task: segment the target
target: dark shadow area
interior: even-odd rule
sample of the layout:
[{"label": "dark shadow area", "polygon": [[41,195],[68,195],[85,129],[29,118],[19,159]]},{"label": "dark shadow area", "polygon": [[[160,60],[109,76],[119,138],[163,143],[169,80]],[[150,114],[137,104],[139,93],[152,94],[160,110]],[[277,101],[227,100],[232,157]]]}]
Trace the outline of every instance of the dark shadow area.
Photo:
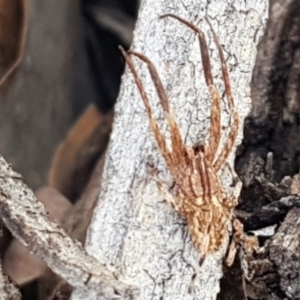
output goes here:
[{"label": "dark shadow area", "polygon": [[[299,86],[300,72],[300,17],[299,13],[300,5],[299,1],[291,0],[287,1],[271,0],[270,14],[265,33],[259,44],[256,62],[253,72],[251,87],[252,109],[245,121],[244,130],[244,139],[238,150],[235,167],[237,172],[243,183],[243,188],[236,214],[243,222],[245,231],[261,229],[271,225],[277,230],[291,208],[299,205],[297,197],[284,198],[291,194],[290,189],[293,176],[299,172],[300,160],[300,133],[299,129],[300,121],[299,117],[300,109],[300,90]],[[282,284],[282,275],[277,272],[278,267],[270,257],[269,251],[270,236],[263,236],[259,238],[260,246],[265,245],[264,251],[254,257],[252,261],[243,261],[244,267],[236,264],[230,269],[225,268],[225,275],[221,283],[221,290],[218,299],[296,299],[300,295],[294,295],[287,297],[287,290]],[[244,272],[238,272],[246,266],[250,269],[246,272],[252,273],[251,278],[245,278]]]}]

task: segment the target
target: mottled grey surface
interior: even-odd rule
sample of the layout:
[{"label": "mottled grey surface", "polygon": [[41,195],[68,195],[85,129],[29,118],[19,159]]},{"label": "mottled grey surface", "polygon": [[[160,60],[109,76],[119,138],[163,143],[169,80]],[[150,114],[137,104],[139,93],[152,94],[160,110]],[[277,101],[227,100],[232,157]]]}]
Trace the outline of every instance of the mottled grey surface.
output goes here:
[{"label": "mottled grey surface", "polygon": [[[166,182],[170,179],[163,160],[157,149],[141,99],[132,77],[127,70],[124,76],[119,98],[116,108],[115,121],[110,145],[107,153],[101,193],[88,234],[86,245],[88,252],[96,257],[127,282],[137,285],[141,290],[141,299],[214,299],[219,290],[219,280],[222,275],[221,263],[225,248],[213,255],[208,256],[200,269],[198,265],[200,256],[192,244],[185,222],[170,206],[163,202],[163,196],[159,193],[147,167],[147,163],[151,163],[158,168],[160,178]],[[158,20],[159,16],[165,13],[174,13],[199,25],[207,33],[208,27],[202,19],[206,14],[210,17],[213,25],[225,50],[225,55],[229,68],[235,103],[242,120],[250,110],[250,91],[249,84],[256,53],[256,46],[262,33],[268,12],[267,1],[210,1],[144,0],[142,4],[134,35],[133,49],[147,55],[157,67],[170,100],[172,109],[177,118],[183,137],[187,144],[191,145],[200,140],[206,140],[209,126],[210,100],[203,76],[198,42],[194,33],[175,20],[168,19]],[[163,132],[170,136],[150,78],[145,67],[139,61],[134,62],[145,86],[152,106]],[[209,32],[208,41],[216,85],[220,90],[222,96],[224,89],[222,84],[219,59]],[[228,129],[228,111],[224,97],[222,97],[222,124]],[[226,169],[220,177],[227,187],[233,180]],[[197,274],[196,280],[192,282],[193,273]],[[242,126],[237,143],[241,141]],[[85,299],[78,295],[71,299]]]},{"label": "mottled grey surface", "polygon": [[[63,229],[56,224],[49,216],[42,203],[38,201],[31,190],[24,184],[21,176],[12,170],[11,166],[0,155],[0,215],[2,220],[11,232],[24,246],[28,247],[29,251],[45,261],[50,268],[74,287],[80,287],[85,294],[91,291],[98,296],[94,299],[99,299],[99,297],[108,297],[105,299],[115,299],[116,294],[121,296],[125,299],[137,299],[128,297],[138,290],[117,280],[112,272],[109,271],[104,265],[100,263],[92,256],[88,255],[79,242],[70,238]],[[1,277],[0,279],[0,289],[1,287]]]}]

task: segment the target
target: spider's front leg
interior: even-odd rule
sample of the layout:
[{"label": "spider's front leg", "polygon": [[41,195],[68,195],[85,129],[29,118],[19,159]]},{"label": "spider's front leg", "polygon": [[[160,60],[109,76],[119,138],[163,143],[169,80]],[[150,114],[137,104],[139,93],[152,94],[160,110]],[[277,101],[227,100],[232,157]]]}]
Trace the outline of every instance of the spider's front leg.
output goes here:
[{"label": "spider's front leg", "polygon": [[[176,122],[175,117],[170,111],[168,99],[160,78],[156,69],[152,62],[144,55],[136,52],[131,51],[127,54],[122,47],[119,47],[125,59],[127,64],[133,75],[144,103],[150,124],[152,130],[160,151],[174,179],[178,176],[178,166],[186,164],[186,160],[189,160],[190,150],[184,146],[181,136],[179,128]],[[160,130],[157,122],[153,117],[149,101],[142,83],[137,73],[130,56],[128,55],[133,55],[137,57],[146,63],[153,82],[170,129],[172,145],[172,152],[168,149],[164,138]],[[160,180],[156,176],[156,181],[159,189],[162,193],[166,201],[168,202],[178,211],[180,210],[176,201],[176,198],[168,191],[164,188]]]},{"label": "spider's front leg", "polygon": [[[177,124],[175,117],[170,110],[168,96],[167,98],[166,92],[162,83],[159,75],[156,68],[152,62],[144,55],[140,53],[133,51],[129,51],[129,53],[137,57],[146,63],[153,82],[165,116],[167,120],[169,126],[171,138],[172,146],[171,156],[172,158],[172,165],[170,170],[172,174],[172,171],[177,165],[184,164],[188,154],[189,154],[186,147],[183,142],[181,137],[180,130]],[[157,140],[156,133],[154,132],[156,140]]]},{"label": "spider's front leg", "polygon": [[215,172],[218,172],[222,168],[224,164],[227,160],[233,148],[235,140],[236,140],[238,132],[240,120],[237,112],[234,106],[233,95],[231,88],[229,77],[229,73],[228,70],[223,51],[220,44],[217,36],[208,18],[205,18],[212,32],[215,44],[216,44],[221,62],[222,74],[225,86],[225,91],[230,112],[232,120],[231,128],[230,129],[226,143],[220,154],[214,162],[213,164]]},{"label": "spider's front leg", "polygon": [[[170,110],[169,103],[166,93],[154,64],[144,55],[130,50],[128,55],[124,50],[120,48],[129,68],[133,74],[135,81],[137,85],[146,108],[151,127],[152,130],[160,151],[166,161],[168,168],[176,182],[178,178],[182,179],[182,176],[180,168],[190,163],[194,154],[193,150],[185,146],[182,140],[179,127],[178,126],[175,117]],[[160,102],[163,109],[163,111],[168,123],[170,131],[172,145],[172,149],[171,151],[167,148],[166,143],[157,123],[152,114],[148,98],[142,83],[139,77],[129,55],[132,55],[136,56],[141,60],[146,63],[157,93]]]},{"label": "spider's front leg", "polygon": [[119,48],[125,60],[127,65],[132,73],[135,81],[140,93],[146,109],[146,113],[147,113],[151,128],[155,136],[156,141],[161,152],[165,160],[168,167],[169,168],[171,168],[173,164],[172,160],[172,155],[167,146],[164,138],[159,128],[158,124],[154,118],[152,114],[152,112],[146,92],[139,76],[138,75],[134,65],[131,59],[131,58],[121,46],[119,46]]},{"label": "spider's front leg", "polygon": [[165,14],[159,18],[164,18],[169,17],[173,18],[184,24],[193,30],[198,36],[201,54],[203,68],[205,80],[212,100],[211,110],[210,117],[210,129],[209,146],[205,148],[205,153],[206,159],[212,163],[215,158],[219,146],[221,135],[221,102],[219,94],[214,84],[211,70],[211,66],[208,47],[205,36],[202,30],[190,22],[176,15],[172,14]]}]

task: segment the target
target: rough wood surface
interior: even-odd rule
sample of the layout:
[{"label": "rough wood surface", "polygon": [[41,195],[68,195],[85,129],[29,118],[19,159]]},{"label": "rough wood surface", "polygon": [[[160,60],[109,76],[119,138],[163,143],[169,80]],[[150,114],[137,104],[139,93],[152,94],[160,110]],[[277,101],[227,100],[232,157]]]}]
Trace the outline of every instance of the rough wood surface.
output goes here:
[{"label": "rough wood surface", "polygon": [[238,173],[244,184],[242,195],[243,204],[241,208],[247,211],[258,212],[263,206],[284,196],[282,192],[273,185],[279,182],[286,176],[292,176],[299,171],[300,151],[300,133],[298,116],[300,111],[300,92],[298,82],[300,74],[299,54],[300,50],[300,19],[298,13],[300,6],[300,2],[296,0],[273,0],[265,33],[258,48],[258,52],[251,85],[251,93],[253,105],[250,113],[245,120],[244,138],[236,165]]},{"label": "rough wood surface", "polygon": [[[65,216],[63,227],[71,237],[83,243],[85,240],[86,232],[91,220],[94,208],[97,202],[100,190],[100,180],[104,163],[104,155],[97,164],[95,169],[87,186],[81,197]],[[72,289],[68,283],[49,269],[47,271],[41,279],[39,290],[39,299],[56,299],[55,296],[64,294],[67,300],[72,291]]]},{"label": "rough wood surface", "polygon": [[117,280],[113,273],[108,270],[93,257],[87,254],[83,249],[80,243],[71,239],[62,228],[59,227],[48,215],[44,207],[35,197],[33,193],[23,182],[21,177],[18,173],[14,172],[4,159],[0,156],[0,215],[6,226],[13,234],[20,241],[29,248],[31,252],[45,261],[51,269],[57,273],[71,284],[72,286],[81,287],[85,293],[92,290],[94,298],[103,297],[107,299],[113,299],[116,294],[120,295],[125,299],[132,299],[135,289],[128,285]]},{"label": "rough wood surface", "polygon": [[274,264],[279,276],[280,280],[280,285],[281,289],[286,295],[288,299],[299,299],[300,291],[299,281],[300,255],[299,257],[300,249],[299,241],[300,237],[300,208],[293,208],[287,215],[282,225],[276,234],[272,239],[269,249],[270,253],[270,259]]},{"label": "rough wood surface", "polygon": [[[246,230],[256,230],[267,225],[277,229],[281,223],[282,227],[274,237],[274,241],[270,240],[270,234],[259,236],[263,250],[255,257],[254,261],[248,262],[248,271],[250,275],[243,287],[245,294],[252,299],[299,299],[299,294],[296,282],[299,282],[295,269],[299,263],[297,244],[299,240],[299,231],[295,220],[298,209],[294,209],[285,217],[292,207],[299,207],[299,187],[296,178],[291,179],[299,170],[300,137],[299,132],[299,109],[300,105],[299,80],[300,19],[298,12],[300,8],[300,2],[296,0],[271,0],[270,14],[264,35],[258,47],[256,63],[254,68],[251,89],[252,109],[245,121],[243,143],[239,149],[236,164],[236,170],[243,183],[243,187],[239,209],[239,216],[243,219]],[[227,281],[224,285],[227,290],[220,299],[225,300],[238,299],[232,293],[238,290],[236,282],[227,277]],[[291,263],[291,255],[293,253],[294,267]]]},{"label": "rough wood surface", "polygon": [[[113,130],[105,164],[100,197],[87,237],[86,247],[89,253],[96,257],[110,269],[126,281],[139,286],[141,293],[141,299],[215,299],[219,289],[219,280],[222,275],[221,265],[226,245],[218,252],[207,257],[199,269],[199,255],[192,243],[184,220],[165,202],[149,172],[148,164],[156,166],[163,181],[169,181],[170,177],[161,156],[157,149],[141,99],[131,75],[126,72],[124,77],[116,110]],[[146,0],[141,3],[139,17],[135,31],[132,49],[147,55],[157,67],[167,91],[173,111],[177,118],[184,141],[190,146],[197,142],[206,140],[208,132],[210,107],[211,102],[204,80],[198,43],[194,33],[174,20],[158,20],[159,16],[166,13],[174,13],[200,26],[207,33],[213,71],[217,85],[222,96],[224,90],[221,78],[220,62],[207,25],[201,21],[206,14],[210,18],[224,48],[225,54],[229,69],[236,106],[242,121],[249,111],[250,105],[249,83],[256,53],[255,49],[263,30],[268,10],[268,1],[233,1],[229,3],[217,1],[191,1],[181,2],[168,0],[162,1]],[[151,81],[146,68],[136,61],[136,66],[145,86],[155,114],[164,132],[168,138],[168,130]],[[226,169],[221,175],[222,181],[229,191],[232,179]],[[94,299],[77,288],[73,294],[72,299]],[[222,126],[228,127],[228,107],[222,107]],[[165,182],[166,189],[172,185]],[[238,142],[241,140],[241,126]],[[230,158],[231,163],[234,155]]]}]

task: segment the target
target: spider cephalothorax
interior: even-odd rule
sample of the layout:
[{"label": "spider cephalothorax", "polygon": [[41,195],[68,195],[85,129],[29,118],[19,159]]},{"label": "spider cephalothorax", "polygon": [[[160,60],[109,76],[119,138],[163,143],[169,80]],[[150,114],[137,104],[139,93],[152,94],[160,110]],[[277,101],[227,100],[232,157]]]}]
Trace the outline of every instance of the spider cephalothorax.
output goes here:
[{"label": "spider cephalothorax", "polygon": [[[177,211],[186,218],[193,242],[199,251],[204,255],[218,250],[226,238],[227,234],[227,221],[232,220],[233,210],[236,205],[242,183],[237,183],[233,195],[227,195],[219,180],[218,173],[225,164],[232,150],[237,136],[239,124],[239,117],[234,107],[233,98],[229,81],[229,76],[223,52],[216,35],[208,19],[206,19],[211,29],[216,46],[221,60],[223,77],[228,104],[232,121],[226,141],[222,149],[219,149],[221,134],[221,100],[213,81],[208,50],[204,34],[201,30],[189,22],[173,14],[166,14],[160,18],[172,17],[186,25],[196,32],[199,39],[203,66],[205,78],[212,100],[210,121],[211,121],[209,141],[207,145],[200,144],[195,147],[189,147],[184,144],[181,137],[179,128],[169,108],[169,102],[156,68],[148,58],[142,54],[132,51],[127,54],[122,50],[124,56],[128,66],[132,73],[146,108],[151,127],[160,151],[176,184],[175,192],[171,201]],[[146,92],[130,57],[134,55],[146,63],[154,84],[161,104],[170,129],[172,149],[168,149],[164,138],[156,121],[153,117]]]}]

